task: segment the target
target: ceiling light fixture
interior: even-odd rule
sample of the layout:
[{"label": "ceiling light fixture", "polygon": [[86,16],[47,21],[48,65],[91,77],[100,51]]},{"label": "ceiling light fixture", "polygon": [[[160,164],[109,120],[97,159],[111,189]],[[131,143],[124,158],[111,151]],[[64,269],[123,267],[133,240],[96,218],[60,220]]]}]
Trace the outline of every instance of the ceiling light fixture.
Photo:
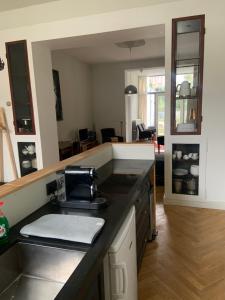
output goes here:
[{"label": "ceiling light fixture", "polygon": [[[132,48],[136,47],[140,47],[145,45],[145,40],[143,39],[139,40],[129,41],[120,42],[116,43],[117,46],[121,48],[126,48],[130,50],[130,59],[131,57],[131,52]],[[131,84],[129,84],[125,89],[125,94],[131,95],[132,94],[137,94],[137,87]]]}]

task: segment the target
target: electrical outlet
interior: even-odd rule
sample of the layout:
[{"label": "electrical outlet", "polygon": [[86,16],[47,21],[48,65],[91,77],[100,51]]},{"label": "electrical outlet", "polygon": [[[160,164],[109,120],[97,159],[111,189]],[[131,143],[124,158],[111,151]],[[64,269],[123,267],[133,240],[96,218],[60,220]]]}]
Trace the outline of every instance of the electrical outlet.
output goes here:
[{"label": "electrical outlet", "polygon": [[57,184],[57,198],[59,202],[65,201],[66,200],[65,183],[65,175],[62,173],[58,173],[57,176],[57,180],[56,178]]},{"label": "electrical outlet", "polygon": [[57,181],[55,180],[46,184],[46,192],[47,196],[52,195],[50,194],[55,194],[55,193],[57,190]]},{"label": "electrical outlet", "polygon": [[63,188],[65,185],[65,179],[63,174],[62,176],[57,178],[56,183],[57,181],[57,186],[58,190]]}]

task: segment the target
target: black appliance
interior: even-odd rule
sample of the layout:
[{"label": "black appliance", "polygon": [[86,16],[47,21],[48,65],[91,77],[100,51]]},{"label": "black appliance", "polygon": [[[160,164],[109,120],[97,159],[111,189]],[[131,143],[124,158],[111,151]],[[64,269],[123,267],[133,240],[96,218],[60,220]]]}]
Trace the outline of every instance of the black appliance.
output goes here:
[{"label": "black appliance", "polygon": [[66,201],[60,203],[60,206],[65,207],[73,208],[92,209],[99,209],[107,206],[107,199],[100,196],[97,190],[96,179],[97,175],[95,169],[91,167],[71,166],[67,166],[65,170],[66,199]]}]

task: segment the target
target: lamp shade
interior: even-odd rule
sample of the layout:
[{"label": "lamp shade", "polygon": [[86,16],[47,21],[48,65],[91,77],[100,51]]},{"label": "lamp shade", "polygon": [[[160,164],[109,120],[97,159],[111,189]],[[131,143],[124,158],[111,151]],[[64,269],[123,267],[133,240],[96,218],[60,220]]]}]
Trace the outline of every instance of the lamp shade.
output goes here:
[{"label": "lamp shade", "polygon": [[128,85],[125,89],[125,94],[137,94],[137,88],[133,85]]}]

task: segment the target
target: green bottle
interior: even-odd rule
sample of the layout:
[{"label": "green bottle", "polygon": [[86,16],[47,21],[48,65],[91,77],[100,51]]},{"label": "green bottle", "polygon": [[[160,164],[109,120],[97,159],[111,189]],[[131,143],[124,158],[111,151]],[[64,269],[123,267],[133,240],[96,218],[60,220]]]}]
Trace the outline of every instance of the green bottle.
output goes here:
[{"label": "green bottle", "polygon": [[[0,210],[0,244],[4,244],[7,243],[8,239],[9,229],[9,224],[7,219],[4,215],[2,211]],[[0,208],[4,205],[4,202],[0,202]]]}]

